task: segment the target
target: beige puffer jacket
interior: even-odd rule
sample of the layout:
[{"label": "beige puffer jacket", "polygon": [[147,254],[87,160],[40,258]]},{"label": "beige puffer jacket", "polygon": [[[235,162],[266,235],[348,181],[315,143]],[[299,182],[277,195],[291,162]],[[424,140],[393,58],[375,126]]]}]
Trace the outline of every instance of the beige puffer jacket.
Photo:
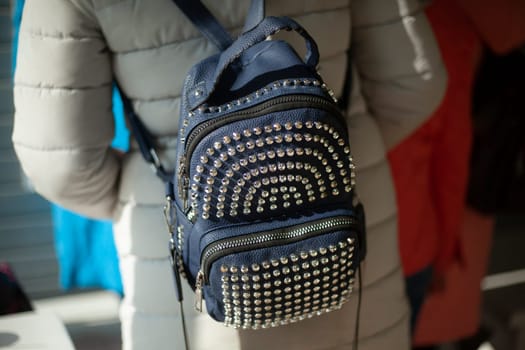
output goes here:
[{"label": "beige puffer jacket", "polygon": [[[152,133],[158,136],[163,149],[163,160],[167,166],[174,162],[174,138],[178,129],[179,97],[185,74],[196,61],[214,53],[215,48],[202,37],[170,0],[27,0],[22,22],[15,85],[16,116],[13,140],[24,170],[42,195],[68,208],[92,217],[113,219],[125,293],[121,309],[123,349],[183,349],[178,306],[175,301],[173,280],[168,260],[167,235],[162,213],[163,185],[150,170],[135,147],[123,158],[109,148],[114,129],[111,107],[112,80],[116,78],[134,103],[134,107]],[[415,0],[355,0],[351,3],[347,0],[267,0],[267,14],[289,14],[304,25],[318,42],[321,54],[320,70],[328,85],[337,92],[342,90],[346,61],[346,52],[351,38],[357,71],[349,116],[351,143],[358,166],[358,188],[367,213],[368,233],[368,255],[363,270],[364,283],[360,329],[360,350],[409,349],[408,311],[397,247],[395,199],[385,152],[422,123],[439,104],[445,85],[445,74],[430,28]],[[186,288],[185,311],[193,350],[272,349],[350,349],[354,335],[356,297],[339,311],[288,326],[258,331],[238,331],[228,328],[193,310],[191,289]],[[239,32],[250,2],[237,0],[210,1],[206,4],[229,30]]]}]

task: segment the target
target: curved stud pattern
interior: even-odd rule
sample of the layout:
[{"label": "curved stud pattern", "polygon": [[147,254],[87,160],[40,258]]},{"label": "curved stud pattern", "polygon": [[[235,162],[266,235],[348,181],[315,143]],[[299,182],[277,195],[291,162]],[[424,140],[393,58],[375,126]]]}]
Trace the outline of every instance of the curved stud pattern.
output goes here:
[{"label": "curved stud pattern", "polygon": [[330,124],[313,120],[303,121],[287,122],[241,130],[217,138],[200,158],[194,169],[190,190],[190,204],[193,213],[204,219],[220,219],[226,217],[234,218],[240,215],[247,215],[280,212],[299,208],[303,205],[330,199],[352,191],[355,183],[355,169],[346,140]]}]

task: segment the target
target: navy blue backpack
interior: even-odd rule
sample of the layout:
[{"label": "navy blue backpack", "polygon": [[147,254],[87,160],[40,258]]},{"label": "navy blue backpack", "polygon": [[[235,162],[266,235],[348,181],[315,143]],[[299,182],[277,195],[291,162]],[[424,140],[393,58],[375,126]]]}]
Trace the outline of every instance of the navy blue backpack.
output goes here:
[{"label": "navy blue backpack", "polygon": [[[201,32],[219,48],[220,52],[196,64],[189,72],[183,86],[178,139],[177,161],[174,172],[166,171],[156,155],[153,140],[133,111],[129,100],[125,99],[128,117],[143,154],[167,185],[166,217],[172,238],[171,248],[178,293],[181,300],[180,275],[195,289],[195,308],[200,311],[204,300],[208,314],[228,326],[245,329],[257,329],[284,325],[338,309],[350,298],[360,263],[365,257],[365,229],[363,209],[355,193],[355,174],[347,132],[347,124],[334,96],[317,72],[319,53],[315,41],[299,24],[287,17],[263,17],[264,1],[253,0],[243,34],[233,41],[201,1],[174,1]],[[270,38],[280,30],[295,31],[305,39],[307,51],[305,59],[301,58],[288,43]]]}]

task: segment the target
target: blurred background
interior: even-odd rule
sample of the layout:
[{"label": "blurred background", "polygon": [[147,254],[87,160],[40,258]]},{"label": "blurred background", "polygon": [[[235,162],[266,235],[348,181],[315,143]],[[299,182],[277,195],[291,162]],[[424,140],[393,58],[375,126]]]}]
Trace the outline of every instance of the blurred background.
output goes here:
[{"label": "blurred background", "polygon": [[[416,335],[416,344],[422,349],[449,349],[512,350],[525,349],[525,50],[523,46],[524,26],[513,26],[517,9],[518,19],[525,23],[525,7],[522,1],[509,1],[509,9],[489,1],[462,1],[465,20],[477,28],[481,47],[475,62],[465,68],[473,68],[471,110],[472,142],[469,146],[468,179],[461,233],[463,259],[443,277],[442,285],[432,285],[431,297],[423,309],[421,324]],[[76,349],[120,349],[120,326],[118,320],[118,305],[122,292],[117,260],[110,222],[92,221],[53,205],[34,193],[21,171],[11,144],[13,117],[12,77],[16,52],[16,33],[24,1],[0,0],[0,312],[0,347],[16,348],[17,340],[9,337],[4,328],[13,323],[13,314],[49,313],[55,316]],[[456,55],[447,55],[447,38],[457,35],[460,41],[448,43],[456,49],[469,41],[461,41],[461,28],[453,28],[458,22],[445,22],[435,9],[432,23],[441,41],[443,55],[453,80]],[[129,133],[125,130],[119,98],[115,93],[114,107],[117,129],[113,146],[126,151]],[[467,285],[474,293],[447,292],[447,283],[456,286]],[[466,313],[467,318],[462,325],[454,325],[453,318]],[[498,20],[511,27],[499,27]],[[472,262],[475,273],[468,272]],[[490,15],[488,24],[483,20]],[[498,26],[499,34],[493,31]]]}]

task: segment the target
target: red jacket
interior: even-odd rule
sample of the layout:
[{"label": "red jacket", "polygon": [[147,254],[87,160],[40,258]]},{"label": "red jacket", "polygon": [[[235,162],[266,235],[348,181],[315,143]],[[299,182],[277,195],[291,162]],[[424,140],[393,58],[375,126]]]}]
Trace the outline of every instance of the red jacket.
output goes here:
[{"label": "red jacket", "polygon": [[[481,44],[477,34],[489,48],[497,53],[505,53],[525,42],[525,0],[456,0],[436,0],[426,11],[436,35],[449,75],[449,84],[445,98],[440,108],[428,122],[389,155],[396,184],[400,214],[400,247],[405,273],[410,274],[432,263],[442,275],[441,288],[432,288],[421,311],[414,338],[414,345],[425,345],[457,340],[473,334],[479,326],[481,297],[480,282],[484,276],[490,252],[493,222],[492,218],[482,216],[471,210],[464,210],[464,199],[471,134],[470,125],[470,98],[473,75],[479,58]],[[457,259],[457,252],[461,252],[461,260]]]},{"label": "red jacket", "polygon": [[469,157],[471,144],[471,90],[474,73],[480,54],[480,42],[474,28],[453,0],[440,0],[433,3],[427,10],[427,15],[435,33],[449,76],[447,92],[441,105],[431,118],[413,134],[389,153],[389,158],[396,188],[399,214],[399,240],[402,262],[405,275],[410,275],[430,265],[442,273],[458,255],[458,244],[459,231],[463,215],[468,172]]}]

